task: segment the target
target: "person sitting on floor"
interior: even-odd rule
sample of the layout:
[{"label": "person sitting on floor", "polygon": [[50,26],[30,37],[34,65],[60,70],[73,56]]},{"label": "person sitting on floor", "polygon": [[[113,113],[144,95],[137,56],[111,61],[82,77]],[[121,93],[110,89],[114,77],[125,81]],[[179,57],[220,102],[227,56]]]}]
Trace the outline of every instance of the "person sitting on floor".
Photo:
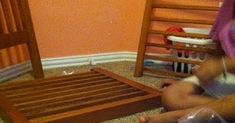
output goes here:
[{"label": "person sitting on floor", "polygon": [[[203,107],[210,108],[216,112],[224,118],[228,120],[235,120],[235,73],[231,73],[235,71],[235,18],[235,0],[225,0],[220,10],[216,20],[212,29],[210,33],[210,37],[215,41],[219,41],[220,44],[226,55],[226,58],[215,58],[209,59],[203,63],[201,65],[199,69],[194,76],[184,79],[182,81],[174,83],[167,87],[163,91],[162,98],[162,102],[165,109],[170,112],[159,114],[152,116],[141,117],[140,120],[141,123],[168,123],[177,122],[178,119],[187,114],[193,111],[195,111]],[[207,97],[205,94],[202,93],[207,93]]]},{"label": "person sitting on floor", "polygon": [[[197,72],[195,76],[187,78],[182,81],[174,83],[168,87],[166,87],[163,91],[162,97],[162,101],[163,105],[167,111],[173,111],[165,113],[151,116],[141,117],[140,119],[140,123],[168,123],[177,122],[178,119],[191,112],[199,109],[203,107],[210,108],[219,114],[226,119],[234,119],[235,113],[235,75],[228,73],[224,74],[226,67],[228,71],[235,70],[235,59],[224,58],[224,60],[218,59],[210,59],[203,63]],[[210,95],[211,97],[206,95],[202,95],[204,92]],[[197,82],[195,78],[198,78],[200,81],[200,83]],[[218,75],[217,81],[213,81]]]}]

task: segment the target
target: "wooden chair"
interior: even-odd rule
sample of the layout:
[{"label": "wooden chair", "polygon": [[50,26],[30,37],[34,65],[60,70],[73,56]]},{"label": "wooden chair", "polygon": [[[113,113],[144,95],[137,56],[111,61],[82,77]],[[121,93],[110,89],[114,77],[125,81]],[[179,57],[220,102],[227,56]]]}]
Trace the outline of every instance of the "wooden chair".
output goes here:
[{"label": "wooden chair", "polygon": [[178,5],[168,4],[156,3],[156,1],[152,0],[147,0],[144,14],[142,28],[139,46],[135,72],[134,76],[139,77],[143,75],[143,73],[149,73],[157,76],[164,77],[171,77],[169,76],[178,77],[183,77],[190,76],[190,74],[180,73],[166,70],[162,69],[153,69],[145,68],[143,64],[145,59],[150,59],[163,61],[170,62],[178,62],[192,64],[200,64],[201,62],[183,59],[179,59],[172,57],[166,57],[150,55],[146,54],[146,49],[150,47],[153,48],[164,48],[180,50],[186,50],[205,53],[216,54],[220,54],[222,53],[219,47],[219,44],[216,49],[210,48],[196,48],[181,46],[168,45],[157,43],[149,43],[148,40],[148,36],[151,34],[166,36],[179,36],[183,37],[202,38],[208,39],[209,37],[208,35],[200,34],[195,34],[179,32],[169,32],[157,30],[154,30],[150,28],[151,23],[156,21],[161,22],[181,23],[190,24],[194,24],[211,25],[215,22],[212,20],[189,19],[173,18],[157,17],[153,15],[153,9],[170,9],[174,10],[176,9],[185,10],[206,11],[217,12],[219,9],[219,7],[208,6],[190,5]]},{"label": "wooden chair", "polygon": [[27,44],[27,47],[29,52],[33,70],[34,76],[36,78],[43,78],[44,76],[41,62],[38,48],[37,44],[34,30],[30,12],[29,7],[27,0],[1,0],[0,3],[0,50],[22,44]]}]

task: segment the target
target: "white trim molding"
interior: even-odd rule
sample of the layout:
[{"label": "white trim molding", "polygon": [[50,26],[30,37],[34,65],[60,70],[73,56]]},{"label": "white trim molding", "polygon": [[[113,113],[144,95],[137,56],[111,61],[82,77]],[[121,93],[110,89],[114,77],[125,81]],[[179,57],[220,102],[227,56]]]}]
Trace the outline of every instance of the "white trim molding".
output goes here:
[{"label": "white trim molding", "polygon": [[[136,52],[132,52],[124,51],[122,52],[103,53],[97,54],[88,55],[76,56],[62,57],[58,58],[54,58],[42,59],[43,70],[44,69],[49,69],[54,68],[67,67],[83,65],[89,65],[89,64],[93,65],[103,63],[113,62],[124,61],[136,61],[137,54]],[[32,69],[29,61],[26,62],[12,66],[6,68],[0,69],[0,82],[3,81],[7,80],[20,75],[29,71]]]},{"label": "white trim molding", "polygon": [[46,69],[54,68],[65,67],[75,66],[82,65],[87,65],[91,64],[92,65],[96,64],[112,62],[123,61],[135,61],[136,59],[137,53],[133,52],[114,52],[112,53],[108,53],[94,54],[90,55],[74,56],[64,57],[58,58],[44,59],[42,60],[43,68]]},{"label": "white trim molding", "polygon": [[31,70],[31,66],[29,61],[19,64],[14,65],[3,69],[0,69],[0,74],[1,72],[0,77],[0,82],[10,79],[25,73]]}]

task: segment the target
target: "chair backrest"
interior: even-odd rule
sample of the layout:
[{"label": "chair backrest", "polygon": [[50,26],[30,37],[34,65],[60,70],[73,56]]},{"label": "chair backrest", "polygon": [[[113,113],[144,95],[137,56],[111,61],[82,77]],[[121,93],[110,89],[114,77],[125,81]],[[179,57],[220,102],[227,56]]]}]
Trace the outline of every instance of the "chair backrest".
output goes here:
[{"label": "chair backrest", "polygon": [[18,45],[23,44],[27,44],[28,51],[29,51],[30,58],[32,65],[35,79],[36,78],[43,78],[44,76],[41,62],[38,47],[36,41],[35,33],[34,30],[31,16],[29,7],[28,0],[1,0],[0,3],[0,50]]}]

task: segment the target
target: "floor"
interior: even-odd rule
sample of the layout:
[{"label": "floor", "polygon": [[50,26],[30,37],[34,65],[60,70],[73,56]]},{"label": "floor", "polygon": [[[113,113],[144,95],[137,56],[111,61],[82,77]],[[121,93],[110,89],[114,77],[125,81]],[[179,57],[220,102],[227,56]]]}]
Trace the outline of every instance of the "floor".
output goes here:
[{"label": "floor", "polygon": [[[130,62],[124,61],[126,62],[116,62],[110,63],[100,64],[93,66],[90,65],[82,66],[69,67],[65,68],[49,69],[44,71],[45,75],[46,78],[58,76],[62,76],[67,75],[88,71],[92,68],[96,67],[100,67],[108,70],[125,77],[150,87],[157,89],[159,89],[161,82],[160,84],[160,79],[153,77],[149,76],[145,76],[137,78],[133,77],[134,70],[135,64],[134,62]],[[144,115],[149,115],[153,114],[158,113],[162,110],[162,108],[159,108],[140,113],[138,113],[130,116],[103,122],[106,123],[138,123],[138,117]],[[32,80],[33,78],[31,74],[29,73],[25,73],[27,74],[22,75],[11,80],[9,80],[3,83],[10,83],[19,82],[27,80]]]}]

